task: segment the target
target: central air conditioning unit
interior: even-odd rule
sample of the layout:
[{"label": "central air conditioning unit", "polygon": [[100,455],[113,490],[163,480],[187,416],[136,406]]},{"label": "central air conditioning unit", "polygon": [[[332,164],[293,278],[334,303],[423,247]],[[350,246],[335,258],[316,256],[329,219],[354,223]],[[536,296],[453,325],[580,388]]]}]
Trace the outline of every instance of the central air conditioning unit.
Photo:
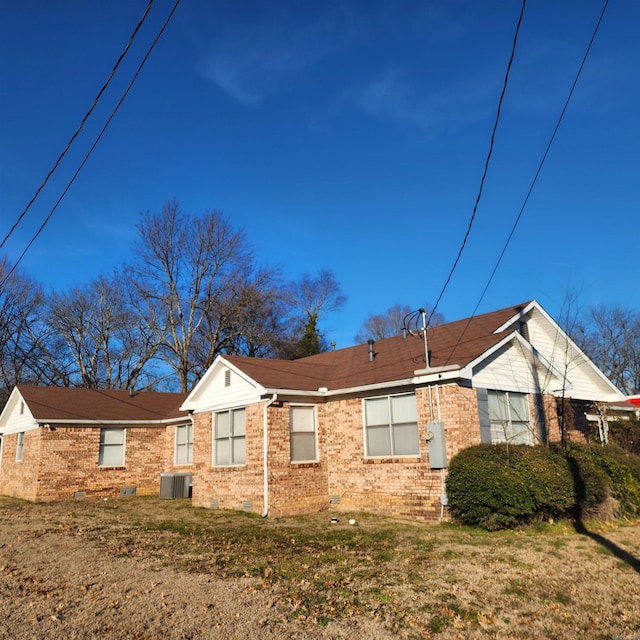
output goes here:
[{"label": "central air conditioning unit", "polygon": [[191,497],[192,473],[162,473],[160,479],[160,498],[170,499],[187,498]]}]

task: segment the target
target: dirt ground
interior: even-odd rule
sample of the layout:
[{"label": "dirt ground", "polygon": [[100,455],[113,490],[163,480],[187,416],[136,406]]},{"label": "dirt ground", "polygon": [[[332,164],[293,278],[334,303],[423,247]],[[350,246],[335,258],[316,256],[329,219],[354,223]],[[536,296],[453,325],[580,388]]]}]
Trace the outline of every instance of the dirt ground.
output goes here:
[{"label": "dirt ground", "polygon": [[557,638],[640,639],[640,523],[629,523],[578,533],[569,527],[556,525],[529,531],[485,534],[447,526],[419,525],[354,514],[358,526],[349,526],[345,515],[333,526],[327,513],[295,520],[262,520],[243,514],[237,517],[154,499],[35,504],[0,497],[0,639],[165,638],[333,638]]}]

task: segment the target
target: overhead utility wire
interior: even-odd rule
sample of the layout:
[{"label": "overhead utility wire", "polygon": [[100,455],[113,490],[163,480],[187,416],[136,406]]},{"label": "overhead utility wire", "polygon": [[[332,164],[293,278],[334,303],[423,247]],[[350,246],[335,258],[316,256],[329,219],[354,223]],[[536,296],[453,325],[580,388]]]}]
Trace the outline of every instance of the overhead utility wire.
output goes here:
[{"label": "overhead utility wire", "polygon": [[164,32],[177,8],[181,0],[176,0],[174,6],[158,34],[152,43],[121,98],[111,113],[108,119],[98,135],[76,171],[40,227],[34,235],[8,273],[0,284],[0,291],[32,245],[48,223],[57,208],[86,163],[114,117],[127,96],[155,46]]},{"label": "overhead utility wire", "polygon": [[478,192],[466,232],[456,258],[443,287],[430,313],[427,324],[429,325],[448,286],[455,270],[461,258],[462,253],[465,247],[475,219],[479,203],[482,195],[485,179],[487,175],[490,161],[492,155],[495,137],[501,113],[502,105],[506,91],[511,67],[515,56],[516,46],[519,32],[523,17],[526,4],[526,0],[523,0],[520,15],[517,24],[513,40],[512,48],[505,75],[501,95],[499,101],[495,120],[491,136],[489,148]]},{"label": "overhead utility wire", "polygon": [[568,107],[598,32],[606,11],[608,4],[608,0],[605,0],[598,20],[567,97],[546,148],[541,159],[525,198],[496,263],[478,301],[462,332],[461,333],[456,344],[452,350],[446,364],[448,364],[451,356],[460,343],[471,321],[475,316],[480,305],[499,267],[524,212],[555,138]]},{"label": "overhead utility wire", "polygon": [[41,184],[16,221],[0,244],[0,249],[2,248],[18,226],[53,174],[77,137],[83,128],[115,74],[122,61],[132,45],[135,38],[138,32],[142,26],[150,10],[154,0],[150,0],[144,13],[134,30],[125,48],[119,57],[108,77],[95,98],[91,106],[85,115],[74,133]]}]

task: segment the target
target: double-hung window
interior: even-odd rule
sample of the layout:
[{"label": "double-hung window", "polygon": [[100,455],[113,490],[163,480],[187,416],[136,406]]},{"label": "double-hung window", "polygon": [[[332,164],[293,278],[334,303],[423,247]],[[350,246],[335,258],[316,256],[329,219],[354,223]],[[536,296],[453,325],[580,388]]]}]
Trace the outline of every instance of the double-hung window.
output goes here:
[{"label": "double-hung window", "polygon": [[364,399],[365,435],[366,455],[371,457],[382,456],[412,456],[420,454],[415,393]]},{"label": "double-hung window", "polygon": [[125,428],[101,428],[100,433],[99,460],[99,466],[107,467],[124,466]]},{"label": "double-hung window", "polygon": [[16,454],[16,461],[23,461],[24,437],[25,433],[20,431],[17,435]]},{"label": "double-hung window", "polygon": [[214,465],[218,466],[231,465],[241,465],[245,463],[245,408],[214,413]]},{"label": "double-hung window", "polygon": [[193,426],[190,422],[189,424],[176,426],[175,435],[175,465],[183,465],[192,464],[193,460]]},{"label": "double-hung window", "polygon": [[491,429],[491,443],[508,442],[514,444],[533,444],[533,433],[530,420],[529,404],[527,395],[522,393],[488,390],[488,399],[489,417]]},{"label": "double-hung window", "polygon": [[317,460],[316,441],[316,414],[314,406],[292,405],[290,408],[290,458],[292,462],[313,462]]}]

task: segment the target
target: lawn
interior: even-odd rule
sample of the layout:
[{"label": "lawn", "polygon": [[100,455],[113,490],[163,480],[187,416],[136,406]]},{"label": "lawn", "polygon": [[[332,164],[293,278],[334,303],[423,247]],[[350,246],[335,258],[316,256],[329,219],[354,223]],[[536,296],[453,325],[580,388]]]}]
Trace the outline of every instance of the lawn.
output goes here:
[{"label": "lawn", "polygon": [[428,525],[361,514],[324,513],[297,518],[265,519],[246,513],[191,508],[190,501],[147,498],[33,504],[0,497],[0,614],[5,621],[0,627],[0,638],[247,638],[582,638],[619,640],[640,638],[640,523],[588,524],[579,532],[569,523],[543,523],[523,530],[489,533],[447,524]]}]

